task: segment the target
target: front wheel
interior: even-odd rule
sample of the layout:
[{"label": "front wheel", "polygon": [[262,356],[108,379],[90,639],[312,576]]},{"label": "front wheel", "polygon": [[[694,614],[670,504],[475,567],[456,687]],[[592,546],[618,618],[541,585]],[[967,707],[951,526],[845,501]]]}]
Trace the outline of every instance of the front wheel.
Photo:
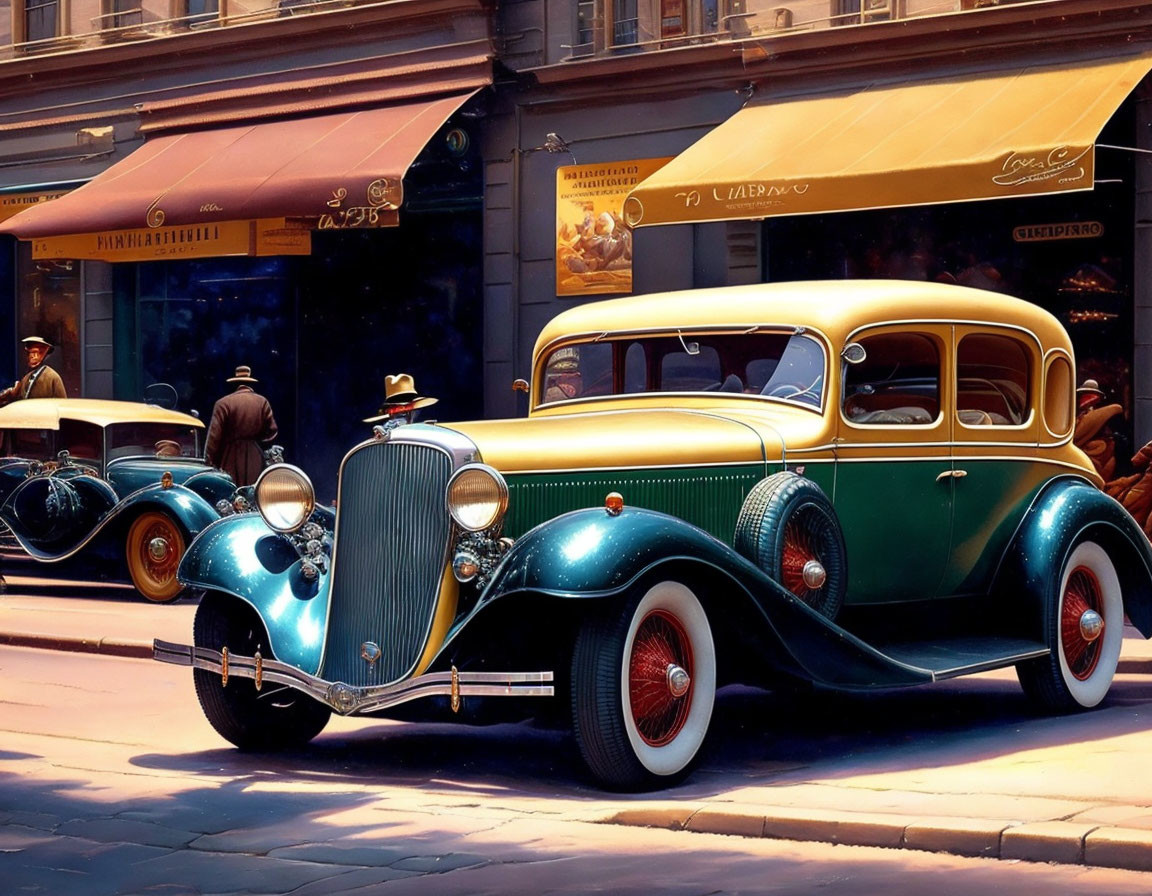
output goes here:
[{"label": "front wheel", "polygon": [[681,582],[663,581],[634,593],[621,611],[594,616],[585,623],[577,636],[572,659],[572,706],[574,731],[582,756],[594,776],[607,788],[633,791],[668,786],[685,777],[696,759],[708,730],[716,689],[716,655],[710,627],[704,610],[693,591]]},{"label": "front wheel", "polygon": [[150,601],[158,603],[170,602],[179,597],[183,589],[176,574],[186,546],[182,531],[173,519],[163,512],[151,511],[142,514],[133,522],[128,532],[125,551],[128,569],[133,585],[141,595]]},{"label": "front wheel", "polygon": [[1123,636],[1123,601],[1118,575],[1106,551],[1096,542],[1083,541],[1072,550],[1062,567],[1058,591],[1050,596],[1045,621],[1046,639],[1051,649],[1050,655],[1018,664],[1017,674],[1025,693],[1048,710],[1065,712],[1097,706],[1109,690],[1117,667]]},{"label": "front wheel", "polygon": [[[236,677],[223,684],[220,673],[197,668],[193,671],[196,694],[207,720],[221,736],[242,750],[275,750],[301,746],[319,734],[330,718],[330,710],[305,694],[285,686],[265,684],[257,691],[254,679]],[[270,655],[264,628],[254,610],[238,600],[211,593],[202,598],[194,619],[194,644],[216,650],[227,647],[230,653],[251,657],[258,650]]]}]

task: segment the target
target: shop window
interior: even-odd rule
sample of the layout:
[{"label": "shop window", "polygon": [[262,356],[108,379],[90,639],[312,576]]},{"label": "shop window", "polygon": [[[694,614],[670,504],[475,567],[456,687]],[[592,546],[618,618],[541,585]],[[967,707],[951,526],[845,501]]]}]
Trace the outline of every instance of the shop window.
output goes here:
[{"label": "shop window", "polygon": [[22,40],[28,42],[51,39],[59,36],[59,16],[60,6],[58,0],[26,0],[24,7],[24,13],[21,23],[23,27]]},{"label": "shop window", "polygon": [[[76,397],[82,395],[81,302],[82,287],[80,262],[71,260],[33,260],[31,243],[21,240],[17,245],[17,339],[39,335],[55,346],[44,362],[59,372],[69,396]],[[17,362],[23,366],[23,352]]]},{"label": "shop window", "polygon": [[1021,425],[1027,421],[1029,414],[1029,353],[1026,347],[1014,338],[991,334],[972,334],[960,340],[957,355],[957,418],[963,424],[970,426],[990,426]]},{"label": "shop window", "polygon": [[866,353],[865,361],[847,367],[844,380],[843,414],[851,423],[859,425],[930,425],[939,417],[940,353],[935,340],[925,334],[903,332],[877,335],[859,340]]}]

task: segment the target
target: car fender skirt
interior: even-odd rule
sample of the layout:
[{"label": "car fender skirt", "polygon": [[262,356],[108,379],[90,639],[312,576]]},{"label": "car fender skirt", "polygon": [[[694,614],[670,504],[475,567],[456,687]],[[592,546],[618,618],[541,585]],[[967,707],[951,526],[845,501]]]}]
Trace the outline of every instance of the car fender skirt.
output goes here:
[{"label": "car fender skirt", "polygon": [[1066,478],[1052,482],[1036,498],[1021,523],[996,578],[996,592],[1018,619],[1037,625],[1044,617],[1045,596],[1058,590],[1065,558],[1080,541],[1089,540],[1099,543],[1112,560],[1120,580],[1125,612],[1132,624],[1146,637],[1152,637],[1152,546],[1138,524],[1120,503],[1091,484],[1079,479]]},{"label": "car fender skirt", "polygon": [[248,513],[219,519],[204,530],[189,547],[179,567],[178,577],[186,586],[211,590],[231,595],[251,605],[264,623],[272,653],[277,658],[310,674],[317,673],[321,661],[329,596],[330,574],[320,571],[313,579],[307,579],[302,571],[303,564],[296,551],[286,538],[270,529],[258,514]]},{"label": "car fender skirt", "polygon": [[770,669],[840,688],[875,688],[919,684],[934,680],[931,671],[910,666],[884,655],[812,609],[723,542],[679,518],[639,508],[629,508],[614,516],[599,508],[573,512],[540,525],[517,540],[497,570],[471,617],[505,596],[530,592],[549,598],[565,600],[613,599],[639,581],[668,571],[671,576],[686,571],[713,587],[707,587],[709,612],[727,614],[724,603],[732,601],[733,614],[759,630],[750,633],[756,642],[763,644],[762,661]]}]

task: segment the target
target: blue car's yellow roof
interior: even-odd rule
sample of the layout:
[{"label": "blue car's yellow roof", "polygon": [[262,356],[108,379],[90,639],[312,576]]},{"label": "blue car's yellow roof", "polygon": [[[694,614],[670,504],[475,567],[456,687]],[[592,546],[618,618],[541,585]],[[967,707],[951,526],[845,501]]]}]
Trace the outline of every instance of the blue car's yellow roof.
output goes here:
[{"label": "blue car's yellow roof", "polygon": [[103,427],[118,423],[165,423],[203,428],[204,424],[198,418],[185,413],[137,402],[79,398],[43,398],[19,400],[0,408],[0,429],[59,429],[60,419],[86,421]]}]

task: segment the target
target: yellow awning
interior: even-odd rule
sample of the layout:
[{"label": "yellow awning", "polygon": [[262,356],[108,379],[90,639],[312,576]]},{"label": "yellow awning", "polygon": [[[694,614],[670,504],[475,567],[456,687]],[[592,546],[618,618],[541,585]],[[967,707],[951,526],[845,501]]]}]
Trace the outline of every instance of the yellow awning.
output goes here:
[{"label": "yellow awning", "polygon": [[634,226],[740,219],[1001,198],[1092,189],[1095,142],[1108,119],[1152,67],[1152,56],[1143,55],[1056,67],[1028,67],[936,79],[876,84],[854,91],[770,98],[742,109],[633,189],[624,204],[625,219]]}]

